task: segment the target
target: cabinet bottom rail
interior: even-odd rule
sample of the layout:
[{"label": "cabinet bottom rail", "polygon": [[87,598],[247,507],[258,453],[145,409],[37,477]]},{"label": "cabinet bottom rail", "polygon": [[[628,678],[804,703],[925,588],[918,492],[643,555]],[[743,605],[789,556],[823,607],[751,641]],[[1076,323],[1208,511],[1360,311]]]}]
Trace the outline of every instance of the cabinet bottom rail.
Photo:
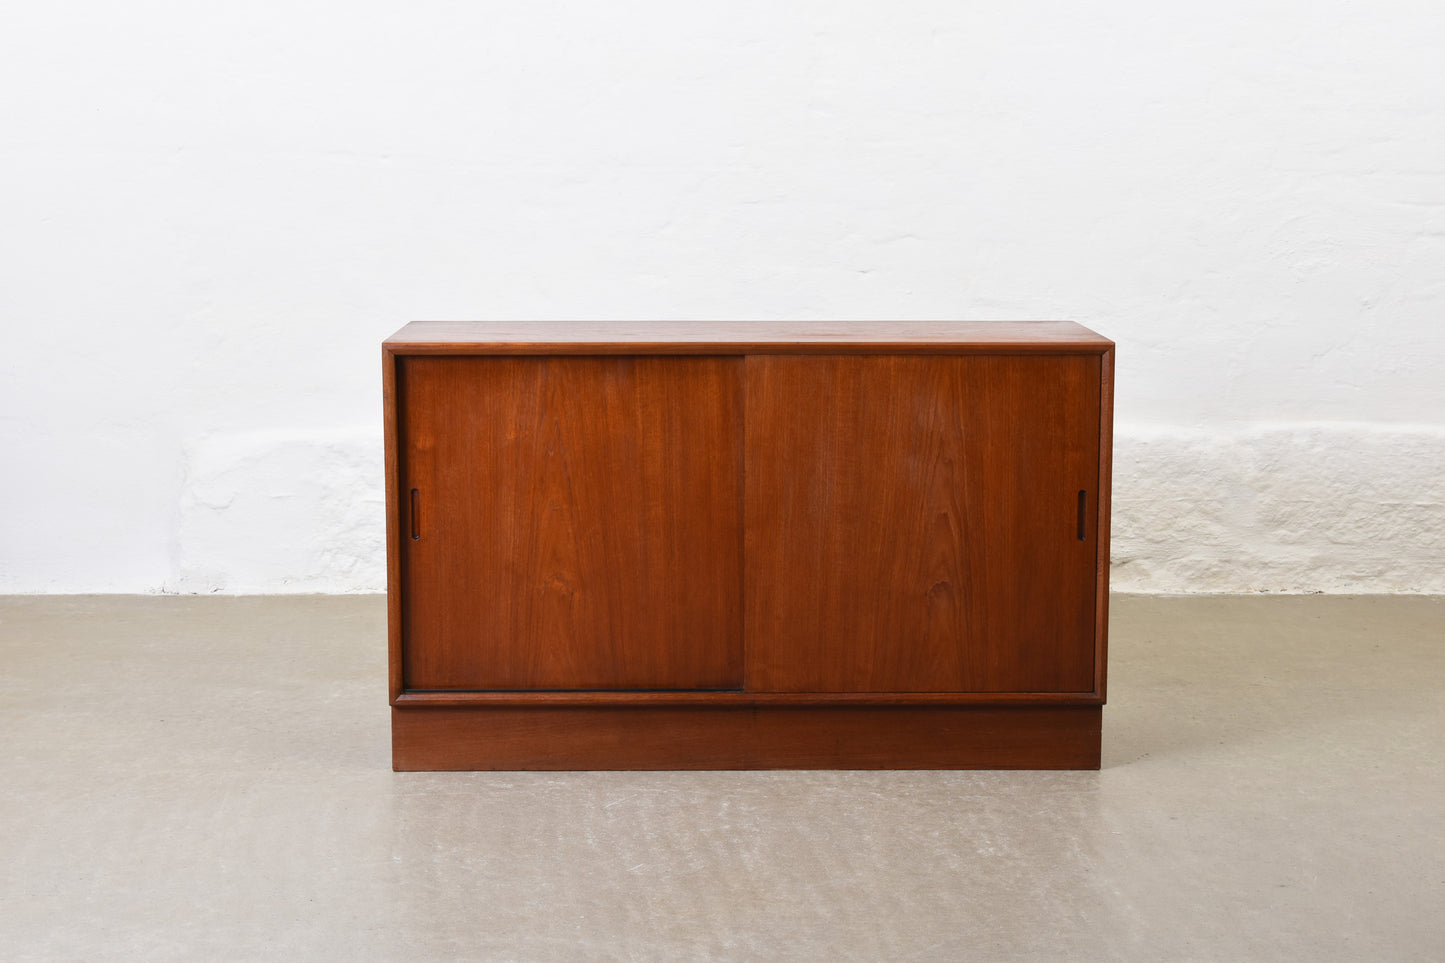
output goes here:
[{"label": "cabinet bottom rail", "polygon": [[1099,769],[1102,711],[1100,706],[689,706],[498,706],[397,706],[392,709],[393,766],[396,771],[478,770],[738,770],[761,769]]}]

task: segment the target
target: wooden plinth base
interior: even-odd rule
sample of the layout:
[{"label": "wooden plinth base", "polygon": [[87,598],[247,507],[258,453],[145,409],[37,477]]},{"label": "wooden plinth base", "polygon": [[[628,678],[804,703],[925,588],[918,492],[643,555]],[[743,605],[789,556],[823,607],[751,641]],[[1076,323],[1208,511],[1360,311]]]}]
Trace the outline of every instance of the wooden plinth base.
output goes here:
[{"label": "wooden plinth base", "polygon": [[396,771],[477,770],[926,769],[1099,769],[1102,708],[1098,706],[1023,706],[591,707],[545,706],[392,707],[393,765]]}]

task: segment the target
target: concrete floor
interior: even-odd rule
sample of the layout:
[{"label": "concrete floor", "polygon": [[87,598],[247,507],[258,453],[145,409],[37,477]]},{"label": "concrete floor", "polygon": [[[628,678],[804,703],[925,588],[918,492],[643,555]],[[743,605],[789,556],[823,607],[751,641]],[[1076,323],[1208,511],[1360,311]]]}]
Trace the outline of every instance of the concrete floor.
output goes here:
[{"label": "concrete floor", "polygon": [[8,960],[1034,960],[1445,960],[1445,599],[1397,597],[1117,597],[1102,772],[894,772],[393,774],[389,768],[383,601],[374,597],[117,597],[0,598],[0,958]]}]

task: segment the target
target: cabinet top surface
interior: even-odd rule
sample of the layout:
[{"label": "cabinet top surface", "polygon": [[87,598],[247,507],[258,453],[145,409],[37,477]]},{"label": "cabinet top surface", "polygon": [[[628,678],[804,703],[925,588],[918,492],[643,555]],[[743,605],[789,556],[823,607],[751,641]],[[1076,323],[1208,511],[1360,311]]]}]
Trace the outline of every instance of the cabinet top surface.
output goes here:
[{"label": "cabinet top surface", "polygon": [[1063,321],[707,321],[419,321],[408,324],[385,342],[387,349],[400,353],[721,353],[808,353],[901,351],[944,352],[963,350],[1010,352],[1103,353],[1114,343],[1077,323]]}]

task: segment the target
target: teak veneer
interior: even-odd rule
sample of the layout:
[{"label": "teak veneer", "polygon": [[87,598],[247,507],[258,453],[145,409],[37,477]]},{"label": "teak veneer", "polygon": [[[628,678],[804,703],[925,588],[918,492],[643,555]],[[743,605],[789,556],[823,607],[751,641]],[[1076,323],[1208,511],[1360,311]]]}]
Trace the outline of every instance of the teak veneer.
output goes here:
[{"label": "teak veneer", "polygon": [[1097,768],[1105,691],[1113,343],[1072,322],[538,322],[415,322],[384,343],[390,681],[395,769],[780,768]]}]

